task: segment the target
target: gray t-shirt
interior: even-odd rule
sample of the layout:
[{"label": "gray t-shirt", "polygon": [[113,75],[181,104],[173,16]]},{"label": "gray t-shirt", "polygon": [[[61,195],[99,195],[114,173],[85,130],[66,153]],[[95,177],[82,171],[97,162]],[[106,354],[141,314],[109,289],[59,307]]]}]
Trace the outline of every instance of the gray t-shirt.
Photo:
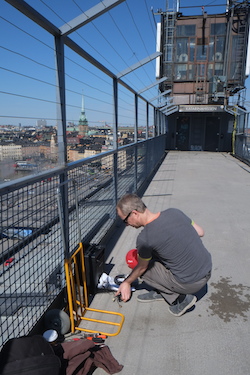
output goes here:
[{"label": "gray t-shirt", "polygon": [[159,217],[146,225],[138,236],[136,246],[140,257],[144,259],[149,259],[154,258],[164,264],[166,268],[170,270],[177,280],[183,283],[191,283],[201,279],[211,271],[212,267],[211,255],[204,246],[198,234],[192,225],[192,220],[185,215],[182,211],[174,208],[170,208],[160,213]]}]

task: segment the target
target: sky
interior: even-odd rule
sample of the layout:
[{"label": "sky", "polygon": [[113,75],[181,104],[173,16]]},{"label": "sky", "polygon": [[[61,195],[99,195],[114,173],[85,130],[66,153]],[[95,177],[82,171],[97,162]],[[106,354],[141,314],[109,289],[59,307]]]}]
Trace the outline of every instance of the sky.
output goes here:
[{"label": "sky", "polygon": [[[34,126],[39,119],[46,119],[47,125],[55,125],[57,117],[56,79],[54,49],[54,37],[26,17],[4,0],[0,0],[1,5],[0,24],[1,35],[0,46],[0,125],[29,125]],[[159,10],[166,10],[166,3],[172,9],[176,8],[176,3],[172,1],[158,0],[126,0],[88,24],[68,36],[113,73],[117,74],[154,53],[156,49],[156,23],[160,21]],[[102,124],[112,124],[113,118],[112,80],[100,71],[67,47],[65,47],[66,99],[66,109],[67,123],[78,123],[82,105],[82,97],[86,115],[90,126]],[[99,0],[27,0],[29,4],[58,28],[99,3]],[[124,76],[123,80],[136,91],[143,89],[155,82],[155,59],[135,71]],[[210,1],[197,1],[181,0],[179,11],[186,15],[202,14],[202,5],[208,14],[225,12],[225,1],[220,1],[218,7],[218,0]],[[124,126],[133,124],[134,120],[133,110],[134,102],[133,95],[123,88],[119,86],[119,123]],[[158,95],[157,85],[142,94],[145,99],[150,100]],[[144,102],[139,100],[139,125],[146,121],[143,114]]]}]

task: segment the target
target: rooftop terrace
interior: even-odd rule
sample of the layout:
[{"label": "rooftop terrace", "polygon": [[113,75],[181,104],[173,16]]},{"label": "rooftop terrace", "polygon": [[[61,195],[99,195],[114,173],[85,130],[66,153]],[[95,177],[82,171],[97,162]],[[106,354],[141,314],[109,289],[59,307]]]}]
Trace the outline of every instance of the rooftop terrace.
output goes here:
[{"label": "rooftop terrace", "polygon": [[[124,366],[121,375],[179,374],[206,375],[214,374],[221,375],[230,374],[244,375],[249,372],[250,364],[249,352],[250,328],[250,281],[249,277],[250,257],[250,233],[249,228],[250,206],[249,194],[250,182],[250,168],[237,159],[226,153],[190,152],[179,152],[171,151],[167,155],[144,194],[144,201],[151,210],[155,212],[170,207],[178,207],[204,228],[205,232],[203,242],[212,255],[213,261],[212,276],[208,284],[207,292],[200,293],[194,310],[177,319],[169,313],[165,302],[158,302],[142,304],[135,299],[143,290],[136,290],[128,303],[122,303],[122,308],[112,301],[112,293],[97,293],[91,306],[93,307],[122,312],[125,316],[125,322],[119,335],[107,338],[106,342],[115,358]],[[110,276],[130,272],[124,260],[126,252],[135,246],[138,230],[126,226],[120,235],[122,224],[108,246],[110,253],[106,263],[108,268],[113,265]],[[105,374],[103,370],[96,369],[95,375]],[[143,289],[146,285],[140,284],[139,289]]]}]

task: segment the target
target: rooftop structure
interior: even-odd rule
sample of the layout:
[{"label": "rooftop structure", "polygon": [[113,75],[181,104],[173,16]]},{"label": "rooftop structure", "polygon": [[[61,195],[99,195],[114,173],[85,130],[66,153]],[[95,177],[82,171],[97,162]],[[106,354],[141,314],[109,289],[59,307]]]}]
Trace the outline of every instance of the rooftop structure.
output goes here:
[{"label": "rooftop structure", "polygon": [[191,150],[224,151],[231,151],[234,113],[233,106],[237,106],[239,111],[244,108],[245,90],[245,80],[249,73],[249,63],[247,59],[249,27],[249,1],[228,1],[224,14],[208,14],[203,7],[201,15],[187,16],[182,14],[177,6],[172,10],[160,11],[161,22],[158,26],[158,49],[163,53],[157,62],[157,78],[165,77],[164,81],[159,84],[160,94],[159,107],[169,114],[169,130],[172,134],[172,141],[169,145],[170,149]]}]

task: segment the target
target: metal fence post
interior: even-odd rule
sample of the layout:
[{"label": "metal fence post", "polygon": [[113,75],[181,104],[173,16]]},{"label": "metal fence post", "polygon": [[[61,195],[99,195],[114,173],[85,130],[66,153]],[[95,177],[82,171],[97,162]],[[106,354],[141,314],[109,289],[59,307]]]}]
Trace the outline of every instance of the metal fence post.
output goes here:
[{"label": "metal fence post", "polygon": [[150,138],[149,137],[149,104],[150,103],[146,102],[146,139]]},{"label": "metal fence post", "polygon": [[118,83],[117,78],[113,78],[113,96],[114,114],[114,118],[113,139],[113,149],[117,152],[114,152],[113,157],[113,164],[114,190],[114,198],[115,202],[114,203],[114,207],[116,207],[116,203],[118,200]]},{"label": "metal fence post", "polygon": [[[64,55],[64,47],[63,38],[59,36],[55,36],[55,48],[56,66],[57,108],[57,115],[58,149],[58,159],[59,165],[65,166],[67,163],[66,122],[66,112],[65,89],[65,78]],[[68,184],[64,182],[68,179],[66,170],[60,174],[61,194],[63,214],[63,222],[65,245],[65,253],[69,253],[69,228],[68,205]]]},{"label": "metal fence post", "polygon": [[134,97],[135,101],[135,118],[134,133],[134,137],[135,147],[134,154],[134,158],[135,164],[134,162],[135,167],[134,172],[134,190],[136,193],[137,189],[138,170],[138,96],[136,93]]}]

